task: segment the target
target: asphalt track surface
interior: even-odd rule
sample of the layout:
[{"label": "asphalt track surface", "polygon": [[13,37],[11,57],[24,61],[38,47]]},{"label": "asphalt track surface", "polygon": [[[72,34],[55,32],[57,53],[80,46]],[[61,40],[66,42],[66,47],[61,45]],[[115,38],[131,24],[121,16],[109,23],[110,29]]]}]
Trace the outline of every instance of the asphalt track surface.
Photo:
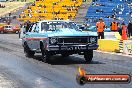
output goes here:
[{"label": "asphalt track surface", "polygon": [[132,82],[128,84],[87,84],[83,86],[78,85],[76,81],[76,75],[78,72],[78,67],[80,66],[84,68],[85,68],[89,75],[90,74],[128,74],[132,75],[132,57],[130,56],[125,56],[113,54],[99,52],[95,51],[94,54],[93,62],[89,64],[85,62],[82,55],[73,55],[69,57],[65,58],[64,58],[59,55],[51,57],[52,61],[51,63],[46,63],[42,62],[40,58],[42,56],[38,54],[36,54],[34,58],[28,58],[24,56],[24,54],[23,49],[21,45],[21,41],[16,34],[0,34],[0,88],[132,88]]}]

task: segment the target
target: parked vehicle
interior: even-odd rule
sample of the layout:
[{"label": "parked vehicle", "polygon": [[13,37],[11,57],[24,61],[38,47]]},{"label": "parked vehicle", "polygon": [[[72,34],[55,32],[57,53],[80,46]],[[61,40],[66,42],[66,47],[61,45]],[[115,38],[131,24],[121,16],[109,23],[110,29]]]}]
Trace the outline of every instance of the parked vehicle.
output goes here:
[{"label": "parked vehicle", "polygon": [[21,29],[17,26],[7,25],[3,26],[0,28],[0,33],[14,33],[18,34],[20,30]]},{"label": "parked vehicle", "polygon": [[93,50],[95,50],[98,48],[97,39],[97,33],[89,32],[84,32],[80,31],[78,27],[73,21],[61,20],[49,20],[45,21],[41,21],[34,23],[34,24],[29,32],[28,32],[23,36],[22,40],[22,44],[24,48],[25,55],[28,57],[30,57],[34,56],[35,53],[42,53],[42,60],[45,62],[51,61],[49,57],[53,55],[60,54],[65,57],[69,56],[70,55],[75,54],[84,55],[84,57],[87,62],[91,62],[93,57]]},{"label": "parked vehicle", "polygon": [[4,32],[4,26],[0,26],[0,33],[3,34]]}]

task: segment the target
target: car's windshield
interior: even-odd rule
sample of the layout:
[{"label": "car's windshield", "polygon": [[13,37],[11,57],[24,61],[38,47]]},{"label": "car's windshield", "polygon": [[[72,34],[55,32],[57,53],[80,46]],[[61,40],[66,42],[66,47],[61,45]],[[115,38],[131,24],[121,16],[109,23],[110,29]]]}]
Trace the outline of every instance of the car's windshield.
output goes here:
[{"label": "car's windshield", "polygon": [[5,26],[5,28],[11,28],[11,26]]},{"label": "car's windshield", "polygon": [[41,31],[44,31],[42,30],[47,31],[54,31],[58,29],[67,28],[78,30],[78,28],[74,22],[59,22],[55,21],[57,22],[50,22],[46,23],[48,22],[43,22],[41,25]]}]

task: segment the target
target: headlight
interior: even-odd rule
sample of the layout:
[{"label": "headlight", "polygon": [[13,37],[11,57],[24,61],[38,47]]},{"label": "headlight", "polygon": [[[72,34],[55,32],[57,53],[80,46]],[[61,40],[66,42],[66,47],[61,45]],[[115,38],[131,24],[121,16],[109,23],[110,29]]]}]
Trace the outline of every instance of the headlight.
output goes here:
[{"label": "headlight", "polygon": [[50,38],[50,42],[49,40],[50,44],[56,44],[57,42],[57,38]]},{"label": "headlight", "polygon": [[96,43],[96,37],[90,37],[90,43]]}]

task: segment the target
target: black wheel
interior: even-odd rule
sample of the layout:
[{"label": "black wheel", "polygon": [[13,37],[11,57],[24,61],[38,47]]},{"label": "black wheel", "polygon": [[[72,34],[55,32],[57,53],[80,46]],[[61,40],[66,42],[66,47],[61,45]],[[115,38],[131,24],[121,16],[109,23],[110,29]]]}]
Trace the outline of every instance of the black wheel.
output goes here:
[{"label": "black wheel", "polygon": [[42,54],[42,58],[41,58],[43,62],[47,63],[50,62],[50,54],[48,52],[44,52],[43,50]]},{"label": "black wheel", "polygon": [[50,62],[50,52],[46,51],[42,42],[40,42],[40,47],[42,55],[41,60],[46,63]]},{"label": "black wheel", "polygon": [[90,51],[84,52],[84,57],[86,61],[86,62],[90,63],[92,61],[93,55],[93,50],[88,50]]},{"label": "black wheel", "polygon": [[4,34],[4,31],[0,31],[1,34]]},{"label": "black wheel", "polygon": [[26,57],[30,57],[28,58],[34,57],[35,52],[30,50],[28,47],[24,47],[24,52]]}]

